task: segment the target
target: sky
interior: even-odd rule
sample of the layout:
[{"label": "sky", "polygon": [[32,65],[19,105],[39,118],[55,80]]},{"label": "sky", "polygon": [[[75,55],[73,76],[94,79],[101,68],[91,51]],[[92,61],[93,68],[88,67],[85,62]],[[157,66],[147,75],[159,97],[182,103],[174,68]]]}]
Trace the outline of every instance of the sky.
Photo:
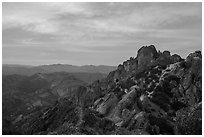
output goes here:
[{"label": "sky", "polygon": [[190,53],[202,49],[202,3],[147,3],[135,2],[127,3],[123,2],[119,3],[114,2],[110,3],[100,2],[92,3],[73,3],[69,2],[65,3],[60,2],[58,3],[49,2],[45,3],[36,3],[32,2],[24,3],[4,2],[2,5],[2,64],[20,64],[31,65],[54,64],[60,63],[64,64],[81,65],[109,65],[116,66],[131,57],[136,57],[137,50],[143,46],[155,45],[156,49],[161,51],[168,50],[173,54],[178,54],[184,58]]}]

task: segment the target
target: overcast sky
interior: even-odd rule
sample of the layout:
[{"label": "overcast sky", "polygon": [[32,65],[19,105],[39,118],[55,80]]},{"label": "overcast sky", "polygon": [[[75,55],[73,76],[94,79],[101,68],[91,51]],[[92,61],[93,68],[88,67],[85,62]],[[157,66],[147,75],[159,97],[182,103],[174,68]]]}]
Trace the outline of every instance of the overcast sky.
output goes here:
[{"label": "overcast sky", "polygon": [[197,50],[201,50],[202,46],[202,3],[3,3],[2,24],[2,32],[3,36],[2,41],[3,50],[2,52],[3,64],[26,64],[32,65],[47,64],[62,63],[76,65],[86,65],[90,64],[97,65],[117,65],[130,58],[131,57],[135,57],[138,49],[143,46],[153,44],[157,49],[162,51],[167,49],[173,54],[178,54],[185,58],[190,52]]}]

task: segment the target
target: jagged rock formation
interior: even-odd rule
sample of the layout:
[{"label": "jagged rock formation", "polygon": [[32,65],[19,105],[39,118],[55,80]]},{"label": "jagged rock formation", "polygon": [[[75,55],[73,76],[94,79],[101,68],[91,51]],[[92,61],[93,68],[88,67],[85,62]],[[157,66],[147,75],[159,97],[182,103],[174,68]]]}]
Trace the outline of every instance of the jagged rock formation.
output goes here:
[{"label": "jagged rock formation", "polygon": [[[143,123],[148,126],[141,128],[146,131],[150,129],[149,134],[175,134],[179,132],[174,130],[176,130],[175,126],[176,112],[181,109],[185,107],[191,107],[201,102],[202,100],[202,59],[201,52],[197,51],[195,53],[191,53],[184,61],[181,57],[177,55],[173,55],[171,56],[169,51],[165,51],[162,53],[156,51],[155,47],[151,45],[152,46],[147,47],[143,47],[139,50],[136,59],[133,58],[127,61],[123,65],[119,65],[117,70],[111,73],[108,77],[114,86],[114,79],[120,81],[116,83],[113,90],[107,88],[111,93],[118,94],[119,92],[126,91],[127,93],[123,95],[121,100],[118,103],[115,108],[112,108],[117,115],[115,115],[111,118],[115,123],[117,125],[124,126],[130,129],[137,129],[139,128],[137,124],[141,122],[135,122],[136,127],[132,126],[135,125],[129,123],[134,123],[135,117],[138,118],[138,114],[141,117],[145,117]],[[127,104],[121,106],[121,101],[127,102]],[[129,64],[133,64],[134,69],[129,69],[133,67]],[[131,100],[126,97],[130,95]],[[137,90],[132,90],[135,86]],[[125,82],[127,86],[123,86]],[[124,117],[123,112],[126,113]],[[123,117],[128,119],[126,121]],[[129,75],[129,70],[131,72]],[[127,117],[130,115],[132,117]],[[102,104],[105,102],[101,102]]]},{"label": "jagged rock formation", "polygon": [[[153,45],[143,47],[137,52],[137,56],[135,58],[131,57],[130,59],[119,65],[115,71],[110,72],[106,79],[99,81],[97,81],[85,88],[79,88],[76,99],[77,101],[68,102],[63,100],[58,102],[54,107],[51,107],[46,110],[42,110],[36,114],[32,113],[16,123],[16,129],[27,127],[25,134],[115,134],[120,135],[124,134],[129,135],[135,134],[139,135],[144,134],[202,134],[202,56],[200,50],[192,53],[184,60],[178,55],[171,55],[169,51],[159,52]],[[39,125],[38,131],[33,131],[34,125]],[[78,98],[81,94],[82,98]],[[60,105],[61,102],[66,102]]]},{"label": "jagged rock formation", "polygon": [[[113,121],[118,127],[124,127],[129,130],[141,129],[150,134],[186,134],[184,133],[180,133],[182,128],[178,129],[176,125],[177,112],[183,108],[195,106],[202,101],[202,56],[200,51],[196,51],[195,53],[191,53],[185,60],[175,54],[171,56],[170,51],[157,52],[154,46],[152,45],[143,47],[139,50],[136,58],[131,58],[123,63],[123,65],[119,65],[117,69],[109,74],[106,80],[108,83],[107,89],[112,96],[117,96],[117,97],[112,104],[112,97],[109,100],[101,101],[95,105],[97,111],[101,105],[106,106],[106,110],[112,110],[105,116]],[[192,134],[199,134],[202,132],[192,132]],[[142,127],[139,126],[142,121]],[[111,105],[106,105],[110,103]]]}]

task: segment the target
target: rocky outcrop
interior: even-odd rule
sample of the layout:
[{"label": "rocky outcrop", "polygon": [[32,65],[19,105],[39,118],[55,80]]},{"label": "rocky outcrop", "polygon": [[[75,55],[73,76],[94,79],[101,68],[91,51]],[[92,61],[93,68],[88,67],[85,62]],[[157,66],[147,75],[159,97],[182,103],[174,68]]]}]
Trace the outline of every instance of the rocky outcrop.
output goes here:
[{"label": "rocky outcrop", "polygon": [[135,86],[133,87],[132,87],[128,93],[124,95],[122,99],[118,102],[117,106],[115,107],[113,115],[112,114],[111,118],[114,122],[119,124],[120,122],[124,121],[127,117],[124,116],[129,116],[131,111],[134,110],[135,110],[139,111],[137,105],[137,101],[140,94],[140,92],[139,87]]},{"label": "rocky outcrop", "polygon": [[118,98],[113,94],[115,93],[110,93],[108,94],[103,98],[99,101],[96,101],[95,106],[96,104],[96,111],[97,111],[102,114],[106,115],[109,114],[112,109],[116,106],[118,102]]},{"label": "rocky outcrop", "polygon": [[[178,54],[171,55],[169,51],[157,52],[154,46],[147,47],[143,47],[139,50],[136,58],[132,58],[124,62],[123,65],[119,65],[117,70],[112,73],[118,72],[116,77],[108,77],[109,79],[113,78],[117,79],[118,82],[112,81],[112,87],[106,89],[110,92],[117,94],[114,90],[109,89],[118,89],[116,91],[125,91],[125,94],[122,94],[122,98],[117,97],[119,101],[112,109],[112,114],[110,113],[106,116],[110,119],[119,127],[124,128],[132,132],[139,129],[149,134],[177,134],[178,132],[176,129],[176,120],[178,116],[177,111],[184,111],[181,109],[188,107],[193,106],[201,102],[202,80],[202,70],[201,72],[202,64],[202,59],[201,52],[197,51],[195,53],[191,53],[184,61]],[[132,64],[135,68],[131,67]]]},{"label": "rocky outcrop", "polygon": [[167,50],[163,52],[157,51],[154,45],[149,45],[151,46],[144,46],[139,49],[135,58],[133,57],[119,65],[116,70],[111,72],[107,77],[107,81],[108,79],[111,83],[112,82],[116,79],[120,79],[119,80],[123,79],[132,74],[136,73],[140,73],[147,70],[147,69],[152,67],[153,66],[160,66],[164,68],[168,65],[178,62],[182,61],[183,59],[178,55],[177,54],[171,55],[169,51],[167,51]]},{"label": "rocky outcrop", "polygon": [[158,55],[156,49],[153,45],[149,46],[145,46],[139,49],[138,52],[137,57],[138,65],[138,69],[141,70],[142,70],[147,67],[152,65],[155,61],[155,59],[156,59]]},{"label": "rocky outcrop", "polygon": [[182,59],[179,55],[175,54],[170,57],[171,63],[174,63],[182,61]]}]

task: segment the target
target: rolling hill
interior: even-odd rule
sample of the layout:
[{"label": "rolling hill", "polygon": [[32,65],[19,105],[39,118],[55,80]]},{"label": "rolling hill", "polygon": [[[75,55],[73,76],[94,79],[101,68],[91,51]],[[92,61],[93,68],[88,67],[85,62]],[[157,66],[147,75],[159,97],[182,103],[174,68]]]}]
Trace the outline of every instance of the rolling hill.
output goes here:
[{"label": "rolling hill", "polygon": [[7,64],[3,64],[2,67],[2,74],[5,75],[10,75],[14,74],[30,76],[36,73],[46,73],[61,72],[78,73],[98,73],[107,74],[112,71],[116,69],[116,67],[114,66],[107,66],[103,65],[97,66],[92,65],[78,66],[62,64],[43,65],[39,66],[35,66],[17,65]]}]

